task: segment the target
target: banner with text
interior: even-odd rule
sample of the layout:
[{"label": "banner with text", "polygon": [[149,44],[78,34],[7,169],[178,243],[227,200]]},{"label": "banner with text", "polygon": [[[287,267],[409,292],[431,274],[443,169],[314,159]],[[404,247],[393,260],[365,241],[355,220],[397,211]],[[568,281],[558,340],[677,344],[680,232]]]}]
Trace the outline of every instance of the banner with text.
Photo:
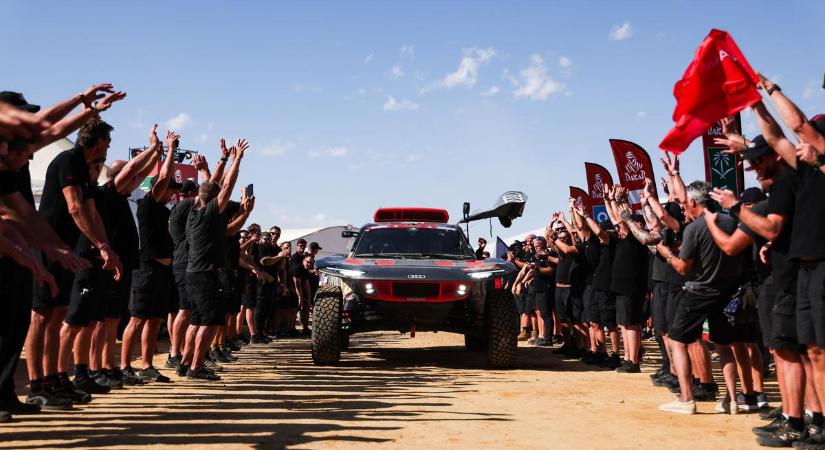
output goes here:
[{"label": "banner with text", "polygon": [[569,192],[570,198],[574,199],[574,205],[577,207],[581,207],[585,212],[585,214],[592,214],[592,201],[590,197],[586,191],[580,188],[572,186],[569,186]]},{"label": "banner with text", "polygon": [[640,146],[630,141],[615,139],[609,139],[610,144],[619,176],[619,184],[628,190],[628,199],[633,209],[641,209],[640,200],[640,194],[643,190],[646,178],[650,178],[654,183],[655,190],[655,178],[650,158],[647,152]]},{"label": "banner with text", "polygon": [[[713,143],[715,138],[723,138],[724,136],[720,122],[717,122],[704,133],[702,138],[703,142],[705,170],[705,180],[714,187],[729,189],[737,194],[741,193],[744,189],[744,178],[743,167],[737,164],[735,155],[725,154],[722,152],[727,148]],[[741,134],[741,121],[739,113],[736,113],[731,127],[733,131]]]},{"label": "banner with text", "polygon": [[589,162],[585,162],[586,176],[589,196],[591,200],[591,211],[592,217],[596,222],[600,222],[604,220],[609,220],[603,201],[603,190],[605,185],[612,186],[613,182],[612,176],[606,168],[599,164]]}]

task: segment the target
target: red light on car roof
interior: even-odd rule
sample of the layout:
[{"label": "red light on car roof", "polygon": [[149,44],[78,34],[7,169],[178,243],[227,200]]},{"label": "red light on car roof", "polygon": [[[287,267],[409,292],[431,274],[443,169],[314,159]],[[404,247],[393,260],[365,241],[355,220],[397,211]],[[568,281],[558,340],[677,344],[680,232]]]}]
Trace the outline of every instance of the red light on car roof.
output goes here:
[{"label": "red light on car roof", "polygon": [[443,209],[429,208],[381,208],[376,211],[374,217],[374,222],[426,222],[447,223],[449,220],[449,215],[447,211]]}]

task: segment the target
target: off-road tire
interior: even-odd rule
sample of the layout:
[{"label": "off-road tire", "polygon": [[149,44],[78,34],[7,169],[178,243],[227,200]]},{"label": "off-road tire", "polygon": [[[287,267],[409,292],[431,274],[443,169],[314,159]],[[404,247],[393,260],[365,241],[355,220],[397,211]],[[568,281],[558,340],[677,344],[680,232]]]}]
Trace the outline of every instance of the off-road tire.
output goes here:
[{"label": "off-road tire", "polygon": [[319,288],[316,294],[313,310],[313,324],[311,338],[311,348],[312,358],[315,365],[337,365],[340,359],[342,344],[342,334],[341,330],[342,320],[341,312],[342,304],[342,294],[339,287],[324,286]]},{"label": "off-road tire", "polygon": [[510,368],[514,365],[517,349],[517,334],[518,314],[512,293],[507,290],[498,289],[488,291],[485,304],[485,322],[487,330],[487,345],[489,367],[499,369]]},{"label": "off-road tire", "polygon": [[464,333],[465,349],[470,352],[484,352],[487,348],[485,340],[481,337],[475,336],[470,333]]}]

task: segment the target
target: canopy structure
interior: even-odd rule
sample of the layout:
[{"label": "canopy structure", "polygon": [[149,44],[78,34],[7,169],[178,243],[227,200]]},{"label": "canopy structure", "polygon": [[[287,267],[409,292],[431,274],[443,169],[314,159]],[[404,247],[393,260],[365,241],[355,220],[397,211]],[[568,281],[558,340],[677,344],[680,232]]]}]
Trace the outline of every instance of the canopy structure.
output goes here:
[{"label": "canopy structure", "polygon": [[342,238],[342,232],[352,226],[341,226],[335,226],[319,228],[283,229],[279,242],[291,241],[293,250],[295,250],[296,241],[302,238],[306,240],[308,244],[312,242],[316,242],[323,248],[319,252],[320,257],[335,255],[343,255],[349,253],[349,246],[352,240],[351,238]]}]

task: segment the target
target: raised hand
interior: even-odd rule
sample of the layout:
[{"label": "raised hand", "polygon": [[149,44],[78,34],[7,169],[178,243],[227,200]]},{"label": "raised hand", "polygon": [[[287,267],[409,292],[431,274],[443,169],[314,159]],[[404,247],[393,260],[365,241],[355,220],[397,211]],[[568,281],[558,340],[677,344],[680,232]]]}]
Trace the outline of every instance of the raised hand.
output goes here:
[{"label": "raised hand", "polygon": [[220,146],[222,157],[223,158],[225,159],[230,157],[230,150],[226,147],[226,143],[224,138],[220,138]]},{"label": "raised hand", "polygon": [[0,103],[0,140],[12,141],[15,137],[19,137],[29,140],[38,135],[43,131],[53,125],[49,122],[39,118],[35,115],[18,109],[10,105],[4,103]]},{"label": "raised hand", "polygon": [[149,142],[152,147],[159,145],[160,141],[157,135],[157,129],[158,125],[154,123],[154,125],[150,131],[149,136]]},{"label": "raised hand", "polygon": [[208,166],[206,159],[203,155],[197,154],[196,153],[193,157],[192,162],[193,160],[193,165],[197,171],[200,171],[205,169],[209,167]]},{"label": "raised hand", "polygon": [[117,91],[107,96],[97,103],[95,107],[99,113],[107,110],[111,107],[113,103],[121,100],[125,98],[127,94],[121,91]]},{"label": "raised hand", "polygon": [[171,156],[174,156],[174,151],[176,151],[178,147],[178,141],[181,136],[171,131],[167,131],[166,140],[165,138],[167,148],[168,148]]},{"label": "raised hand", "polygon": [[661,176],[661,180],[663,191],[666,195],[669,195],[668,181],[666,178],[662,177]]},{"label": "raised hand", "polygon": [[236,151],[234,157],[234,158],[238,159],[242,159],[244,155],[244,153],[249,147],[249,146],[248,142],[244,139],[238,139],[236,146],[235,145]]},{"label": "raised hand", "polygon": [[709,196],[714,200],[721,206],[726,209],[728,209],[738,202],[736,195],[732,191],[725,189],[714,188],[713,190],[709,192]]},{"label": "raised hand", "polygon": [[704,210],[704,218],[707,224],[711,224],[716,223],[718,217],[718,213],[714,212],[712,212],[706,208]]},{"label": "raised hand", "polygon": [[803,141],[799,141],[801,142],[796,146],[796,154],[802,162],[804,162],[810,165],[813,165],[817,162],[818,154],[814,148],[809,144]]},{"label": "raised hand", "polygon": [[92,103],[104,97],[106,95],[103,93],[114,93],[113,86],[111,83],[102,83],[100,84],[92,85],[83,92],[81,101],[86,107],[90,107]]}]

